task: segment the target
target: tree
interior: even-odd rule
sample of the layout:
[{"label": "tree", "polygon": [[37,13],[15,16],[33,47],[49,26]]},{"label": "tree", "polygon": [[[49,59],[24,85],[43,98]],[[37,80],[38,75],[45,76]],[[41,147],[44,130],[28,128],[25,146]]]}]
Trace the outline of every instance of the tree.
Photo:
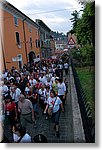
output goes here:
[{"label": "tree", "polygon": [[72,23],[73,21],[73,32],[76,33],[77,22],[79,18],[79,13],[77,11],[76,9],[71,15],[74,17],[70,19],[71,21]]},{"label": "tree", "polygon": [[81,47],[81,60],[83,61],[81,61],[84,65],[87,61],[87,65],[88,64],[91,66],[92,63],[93,65],[92,60],[94,63],[95,49],[95,2],[92,2],[88,3],[84,3],[84,7],[82,16],[79,19],[78,14],[77,10],[76,12],[75,10],[72,14],[73,18],[71,18],[71,19],[73,23],[73,27],[72,31],[74,31],[77,37],[77,43],[81,45],[82,49]]},{"label": "tree", "polygon": [[84,45],[89,43],[91,45],[92,43],[94,47],[95,45],[95,2],[92,2],[88,3],[84,3],[84,8],[83,13],[81,18],[79,18],[79,12],[78,12],[75,10],[72,14],[73,18],[69,19],[71,20],[72,23],[73,21],[73,27],[71,31],[72,33],[76,33],[78,41],[78,44]]}]

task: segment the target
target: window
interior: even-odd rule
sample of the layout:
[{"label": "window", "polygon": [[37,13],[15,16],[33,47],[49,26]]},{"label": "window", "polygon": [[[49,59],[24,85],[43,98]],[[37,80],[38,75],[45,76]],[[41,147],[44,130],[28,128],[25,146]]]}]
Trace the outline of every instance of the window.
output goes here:
[{"label": "window", "polygon": [[18,46],[20,46],[20,39],[19,34],[20,33],[16,32],[16,41]]},{"label": "window", "polygon": [[32,49],[32,38],[30,36],[30,46]]},{"label": "window", "polygon": [[18,18],[14,16],[14,22],[15,26],[18,26]]},{"label": "window", "polygon": [[18,56],[18,64],[20,70],[22,67],[22,54],[18,54],[17,58]]},{"label": "window", "polygon": [[30,33],[32,32],[32,29],[30,24],[28,24],[28,28]]},{"label": "window", "polygon": [[36,48],[40,47],[39,46],[39,40],[36,39]]},{"label": "window", "polygon": [[30,27],[29,30],[30,34],[32,31],[32,29]]}]

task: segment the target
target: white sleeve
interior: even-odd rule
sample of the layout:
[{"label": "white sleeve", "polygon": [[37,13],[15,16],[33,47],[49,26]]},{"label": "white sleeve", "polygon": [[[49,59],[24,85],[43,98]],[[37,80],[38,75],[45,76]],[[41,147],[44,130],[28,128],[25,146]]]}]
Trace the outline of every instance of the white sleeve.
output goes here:
[{"label": "white sleeve", "polygon": [[64,82],[63,86],[64,84],[64,92],[66,92],[66,86]]},{"label": "white sleeve", "polygon": [[20,143],[31,143],[31,136],[30,136],[26,133],[22,139],[21,139]]},{"label": "white sleeve", "polygon": [[14,142],[17,142],[18,141],[20,137],[17,136],[17,134],[13,133],[13,138]]}]

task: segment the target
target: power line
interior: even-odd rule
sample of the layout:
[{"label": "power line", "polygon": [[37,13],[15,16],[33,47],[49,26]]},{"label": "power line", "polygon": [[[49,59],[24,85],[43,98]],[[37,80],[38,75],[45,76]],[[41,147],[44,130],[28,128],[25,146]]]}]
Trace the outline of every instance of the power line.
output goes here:
[{"label": "power line", "polygon": [[81,7],[76,7],[78,8],[71,8],[61,9],[48,11],[42,12],[44,11],[36,13],[28,14],[26,15],[32,15],[39,14],[50,13],[60,11],[64,11],[69,10],[76,9],[80,8],[81,10]]},{"label": "power line", "polygon": [[[82,8],[80,7],[76,7],[78,8],[72,8],[60,9],[56,10],[46,11],[44,13],[44,11],[36,13],[29,14],[25,13],[29,16],[30,15],[42,14],[55,12],[62,11],[70,10],[75,9],[81,8],[80,9]],[[4,18],[6,19],[9,18],[7,19],[11,18],[15,18],[13,17],[3,17],[5,16],[1,17],[0,18]]]}]

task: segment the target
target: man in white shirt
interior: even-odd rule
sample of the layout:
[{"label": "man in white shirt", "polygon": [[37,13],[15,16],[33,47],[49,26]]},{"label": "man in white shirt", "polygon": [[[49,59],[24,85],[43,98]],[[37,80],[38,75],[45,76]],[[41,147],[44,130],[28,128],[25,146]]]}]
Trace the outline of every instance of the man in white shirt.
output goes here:
[{"label": "man in white shirt", "polygon": [[10,94],[15,103],[17,108],[18,108],[18,104],[20,93],[21,95],[21,91],[16,85],[12,87],[11,88]]},{"label": "man in white shirt", "polygon": [[8,91],[9,91],[8,87],[5,82],[1,81],[1,84],[0,89],[1,93],[0,94],[4,95],[2,96],[7,96],[8,95]]},{"label": "man in white shirt", "polygon": [[66,75],[68,74],[68,68],[69,66],[67,62],[65,64],[64,62],[64,67]]},{"label": "man in white shirt", "polygon": [[44,85],[47,80],[46,75],[45,77],[43,73],[41,73],[41,76],[39,78],[40,82]]}]

